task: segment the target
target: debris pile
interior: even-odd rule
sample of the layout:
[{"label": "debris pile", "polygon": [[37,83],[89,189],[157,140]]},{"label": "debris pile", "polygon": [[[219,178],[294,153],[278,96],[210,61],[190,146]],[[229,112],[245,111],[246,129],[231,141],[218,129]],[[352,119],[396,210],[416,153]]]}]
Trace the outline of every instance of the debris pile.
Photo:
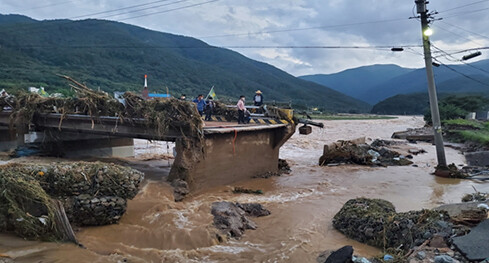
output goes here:
[{"label": "debris pile", "polygon": [[377,165],[382,166],[405,165],[410,165],[412,162],[399,153],[380,146],[374,146],[377,145],[384,145],[377,142],[375,145],[369,145],[364,142],[346,141],[339,141],[330,145],[325,145],[323,153],[319,160],[319,165],[323,166],[344,163],[350,163],[364,165]]},{"label": "debris pile", "polygon": [[237,121],[238,119],[238,111],[236,107],[228,107],[223,103],[219,102],[215,102],[215,106],[213,114],[217,116],[221,116],[225,118],[228,121]]},{"label": "debris pile", "polygon": [[447,166],[449,167],[441,166],[437,166],[435,171],[434,174],[440,177],[451,178],[458,178],[462,179],[470,177],[469,176],[469,174],[463,169],[458,169],[456,165],[452,163]]},{"label": "debris pile", "polygon": [[157,135],[163,135],[171,128],[181,131],[186,137],[193,138],[201,138],[203,123],[193,103],[174,99],[156,100],[158,99],[146,100],[140,96],[130,92],[123,93],[124,103],[120,103],[118,100],[111,97],[105,92],[95,91],[67,76],[60,76],[71,82],[70,86],[74,89],[76,96],[68,98],[48,97],[43,97],[37,94],[24,94],[12,99],[12,124],[20,128],[32,124],[37,114],[42,114],[57,113],[62,114],[61,122],[67,114],[78,114],[91,116],[93,121],[96,121],[99,116],[108,116],[119,117],[121,122],[131,122],[133,118],[144,119],[148,128],[154,129]]},{"label": "debris pile", "polygon": [[249,219],[248,216],[257,217],[270,215],[270,211],[266,209],[260,204],[244,204],[228,202],[214,202],[212,205],[211,212],[214,217],[214,224],[216,228],[229,237],[240,238],[246,229],[256,229],[257,227],[256,223]]},{"label": "debris pile", "polygon": [[5,97],[0,97],[0,112],[4,111],[2,110],[10,109],[14,106],[15,102],[15,97],[11,96],[3,96]]},{"label": "debris pile", "polygon": [[143,179],[143,173],[133,169],[126,167],[109,163],[97,162],[59,162],[61,163],[39,164],[10,164],[2,167],[12,172],[32,175],[49,195],[57,197],[62,197],[77,196],[83,194],[94,196],[117,196],[126,199],[132,199],[139,191],[138,187]]},{"label": "debris pile", "polygon": [[53,230],[55,227],[54,207],[51,202],[50,198],[35,179],[30,176],[23,174],[15,174],[5,169],[0,169],[0,232],[13,232],[22,237],[30,239],[36,239],[52,241],[55,240],[60,240],[60,234]]},{"label": "debris pile", "polygon": [[478,208],[474,209],[462,210],[461,213],[451,218],[454,223],[459,224],[460,224],[472,227],[477,225],[488,218],[488,214],[487,211],[488,210]]},{"label": "debris pile", "polygon": [[58,227],[54,219],[55,211],[53,204],[53,198],[61,201],[70,223],[77,225],[102,225],[116,223],[124,213],[126,209],[126,199],[131,199],[138,193],[140,184],[143,179],[143,173],[130,168],[117,165],[98,162],[91,163],[85,162],[72,162],[68,163],[36,164],[8,164],[1,167],[0,172],[0,231],[13,231],[24,238],[58,240],[59,233],[52,230]]},{"label": "debris pile", "polygon": [[280,173],[283,173],[287,174],[291,172],[291,168],[287,161],[287,160],[279,158],[278,163],[278,168]]},{"label": "debris pile", "polygon": [[470,202],[477,201],[477,202],[481,201],[485,201],[489,199],[489,193],[485,193],[477,191],[475,193],[467,194],[466,195],[462,197],[462,202]]},{"label": "debris pile", "polygon": [[236,194],[242,193],[247,194],[251,194],[262,195],[263,193],[263,191],[261,190],[256,190],[250,189],[239,187],[235,187],[232,192]]},{"label": "debris pile", "polygon": [[335,216],[333,220],[333,226],[338,230],[350,238],[370,245],[386,249],[391,248],[400,249],[406,252],[413,247],[418,246],[436,234],[448,237],[451,233],[452,225],[449,221],[448,213],[441,211],[424,210],[418,211],[412,211],[401,213],[396,213],[394,206],[388,201],[377,199],[358,198],[349,200]]}]

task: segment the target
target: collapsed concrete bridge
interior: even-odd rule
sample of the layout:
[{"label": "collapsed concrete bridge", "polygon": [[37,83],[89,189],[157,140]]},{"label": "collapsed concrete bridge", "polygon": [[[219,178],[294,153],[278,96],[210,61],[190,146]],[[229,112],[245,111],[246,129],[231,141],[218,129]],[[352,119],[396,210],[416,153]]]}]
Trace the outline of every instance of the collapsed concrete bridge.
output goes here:
[{"label": "collapsed concrete bridge", "polygon": [[[170,141],[175,142],[176,156],[169,175],[169,180],[182,179],[188,183],[191,190],[209,186],[228,184],[268,172],[278,172],[278,166],[279,148],[295,133],[295,123],[274,121],[278,124],[261,124],[265,123],[274,123],[269,121],[254,125],[240,125],[228,122],[204,122],[203,130],[202,152],[195,152],[195,148],[187,147],[189,142],[185,140],[185,135],[180,131],[170,129],[163,134],[158,134],[155,130],[148,127],[145,119],[137,118],[122,122],[119,117],[100,116],[95,118],[87,115],[50,113],[48,114],[36,114],[32,120],[34,130],[56,133],[59,141],[64,144],[68,152],[82,146],[86,149],[103,147],[108,150],[117,147],[125,147],[133,145],[133,138],[152,140]],[[0,113],[0,126],[5,126],[0,131],[0,149],[7,146],[16,140],[24,141],[25,134],[19,134],[9,128],[11,123],[10,118],[11,112],[5,111]]]}]

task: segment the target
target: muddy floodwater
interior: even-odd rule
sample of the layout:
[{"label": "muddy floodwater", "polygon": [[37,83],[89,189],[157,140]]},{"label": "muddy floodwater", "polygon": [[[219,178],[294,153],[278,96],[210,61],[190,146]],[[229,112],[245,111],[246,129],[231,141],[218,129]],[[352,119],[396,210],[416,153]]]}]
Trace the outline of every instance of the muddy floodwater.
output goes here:
[{"label": "muddy floodwater", "polygon": [[[313,262],[321,251],[336,249],[344,245],[353,245],[356,255],[373,256],[381,252],[377,249],[348,239],[332,228],[332,218],[347,200],[358,197],[381,198],[392,202],[399,212],[424,208],[432,208],[442,204],[459,202],[464,194],[474,192],[473,186],[480,191],[489,192],[489,185],[468,180],[437,178],[430,174],[436,164],[435,146],[427,143],[408,144],[409,148],[423,148],[427,153],[414,156],[414,166],[394,167],[367,167],[355,165],[345,165],[321,168],[318,164],[324,145],[335,141],[366,137],[368,142],[376,138],[389,139],[393,132],[423,126],[422,117],[403,117],[395,119],[381,120],[324,121],[325,129],[313,128],[313,133],[306,136],[296,133],[281,149],[280,155],[290,163],[292,170],[291,174],[265,179],[252,179],[232,185],[200,190],[181,203],[173,203],[172,190],[164,181],[169,171],[169,161],[146,158],[152,154],[164,154],[171,152],[163,142],[157,148],[153,144],[137,148],[138,156],[146,154],[145,158],[118,160],[146,173],[145,183],[140,193],[128,203],[127,212],[117,225],[77,229],[77,237],[86,249],[70,244],[25,241],[10,235],[0,235],[0,253],[15,258],[17,262]],[[258,225],[258,230],[248,230],[240,240],[231,240],[220,244],[216,243],[210,208],[215,201],[258,202],[271,211],[272,215],[253,219]],[[465,164],[464,157],[456,150],[446,147],[447,161],[458,165]],[[264,191],[263,195],[232,194],[231,190],[234,185]]]}]

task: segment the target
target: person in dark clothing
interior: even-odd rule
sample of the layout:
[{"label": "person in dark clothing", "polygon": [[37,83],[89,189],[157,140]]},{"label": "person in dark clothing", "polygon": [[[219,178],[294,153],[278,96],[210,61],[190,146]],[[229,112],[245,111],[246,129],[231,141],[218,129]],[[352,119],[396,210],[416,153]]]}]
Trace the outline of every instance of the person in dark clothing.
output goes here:
[{"label": "person in dark clothing", "polygon": [[207,121],[211,121],[211,118],[214,111],[215,106],[215,102],[214,102],[212,97],[210,96],[209,95],[207,102],[206,100],[205,113],[206,114],[205,119]]},{"label": "person in dark clothing", "polygon": [[259,90],[258,89],[255,93],[253,100],[254,100],[254,104],[255,106],[259,106],[263,105],[263,96],[261,91]]},{"label": "person in dark clothing", "polygon": [[196,103],[197,109],[201,117],[204,113],[204,108],[206,103],[205,102],[202,94],[199,94],[196,99],[193,100],[194,103]]}]

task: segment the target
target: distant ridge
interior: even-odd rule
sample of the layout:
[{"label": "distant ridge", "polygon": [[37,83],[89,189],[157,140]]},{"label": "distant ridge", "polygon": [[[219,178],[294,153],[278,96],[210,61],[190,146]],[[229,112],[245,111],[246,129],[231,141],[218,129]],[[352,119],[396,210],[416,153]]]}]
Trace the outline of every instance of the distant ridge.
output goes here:
[{"label": "distant ridge", "polygon": [[[374,65],[351,69],[334,74],[302,76],[299,78],[310,80],[324,85],[358,99],[369,103],[373,105],[383,100],[396,95],[423,92],[427,92],[427,86],[426,73],[424,68],[418,69],[408,69],[393,65]],[[489,93],[489,60],[482,60],[468,65],[449,65],[452,70],[444,66],[434,68],[435,76],[435,80],[438,92],[447,93]],[[476,81],[467,78],[466,76],[478,80]]]},{"label": "distant ridge", "polygon": [[374,86],[381,84],[387,80],[413,71],[413,69],[408,69],[395,65],[388,64],[390,65],[377,65],[365,66],[346,70],[332,74],[321,74],[300,76],[301,79],[312,81],[322,85],[327,86],[335,90],[360,100],[366,100],[364,92]]}]

